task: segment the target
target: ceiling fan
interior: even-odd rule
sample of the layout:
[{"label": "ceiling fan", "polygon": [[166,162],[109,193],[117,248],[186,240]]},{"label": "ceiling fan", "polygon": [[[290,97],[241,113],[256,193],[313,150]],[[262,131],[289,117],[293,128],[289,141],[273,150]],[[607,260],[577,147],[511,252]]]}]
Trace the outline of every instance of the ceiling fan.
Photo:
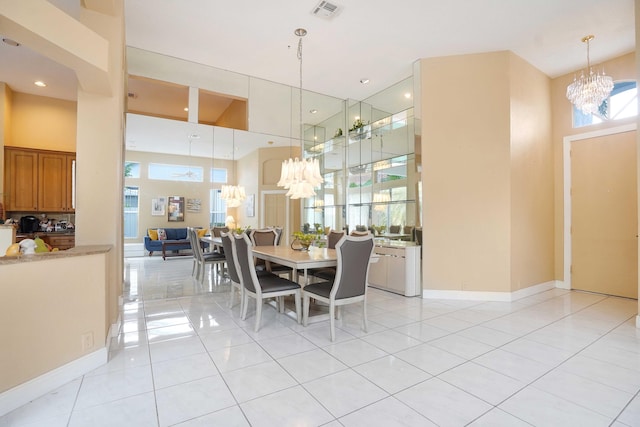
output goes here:
[{"label": "ceiling fan", "polygon": [[[191,164],[189,164],[188,170],[186,172],[182,173],[174,173],[173,172],[172,177],[186,177],[192,180],[199,180],[200,178],[199,174],[191,170]],[[200,135],[195,133],[189,135],[189,157],[190,161],[189,163],[191,163],[191,145],[194,139],[199,139]]]}]

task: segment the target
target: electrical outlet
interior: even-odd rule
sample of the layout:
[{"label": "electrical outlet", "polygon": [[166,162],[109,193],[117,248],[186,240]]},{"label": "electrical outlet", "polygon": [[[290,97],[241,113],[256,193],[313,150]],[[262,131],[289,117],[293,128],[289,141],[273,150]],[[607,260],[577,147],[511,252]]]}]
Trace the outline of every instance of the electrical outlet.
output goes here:
[{"label": "electrical outlet", "polygon": [[81,340],[82,346],[82,350],[85,351],[89,350],[94,347],[94,342],[93,333],[89,332],[82,335]]}]

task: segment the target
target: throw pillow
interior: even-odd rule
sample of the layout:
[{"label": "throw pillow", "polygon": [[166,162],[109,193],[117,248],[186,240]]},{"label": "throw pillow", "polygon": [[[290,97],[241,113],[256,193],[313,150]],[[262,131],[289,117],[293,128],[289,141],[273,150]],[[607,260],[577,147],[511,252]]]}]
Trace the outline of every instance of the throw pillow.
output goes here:
[{"label": "throw pillow", "polygon": [[199,238],[204,237],[205,237],[208,231],[210,231],[206,228],[203,228],[201,229],[197,229],[197,234]]},{"label": "throw pillow", "polygon": [[158,240],[165,240],[167,239],[166,230],[162,228],[158,228],[157,231],[158,236]]},{"label": "throw pillow", "polygon": [[159,236],[158,235],[158,231],[155,229],[148,229],[148,234],[151,240],[158,240]]}]

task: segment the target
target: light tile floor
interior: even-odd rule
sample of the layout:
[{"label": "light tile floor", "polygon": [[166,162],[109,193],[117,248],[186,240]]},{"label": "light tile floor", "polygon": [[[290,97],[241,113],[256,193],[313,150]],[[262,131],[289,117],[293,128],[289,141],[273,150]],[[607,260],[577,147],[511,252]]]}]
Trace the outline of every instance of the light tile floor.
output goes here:
[{"label": "light tile floor", "polygon": [[127,258],[122,333],[111,341],[110,363],[0,418],[0,426],[91,426],[385,426],[640,426],[640,331],[634,327],[638,301],[555,289],[510,303],[412,299],[371,288],[369,295],[369,333],[360,330],[360,306],[345,309],[334,342],[330,342],[327,320],[305,327],[265,306],[261,330],[255,334],[252,314],[245,322],[239,319],[239,306],[228,309],[229,283],[209,273],[203,286],[191,278],[191,259]]}]

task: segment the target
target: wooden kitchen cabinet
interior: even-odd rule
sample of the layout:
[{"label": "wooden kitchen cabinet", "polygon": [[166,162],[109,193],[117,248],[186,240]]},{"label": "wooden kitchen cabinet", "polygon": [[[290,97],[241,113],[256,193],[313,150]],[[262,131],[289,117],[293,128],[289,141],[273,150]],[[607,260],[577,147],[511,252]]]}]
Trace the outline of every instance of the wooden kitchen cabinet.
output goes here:
[{"label": "wooden kitchen cabinet", "polygon": [[37,151],[8,148],[5,148],[5,176],[4,180],[5,186],[5,211],[37,211],[38,207],[38,155]]},{"label": "wooden kitchen cabinet", "polygon": [[5,147],[5,202],[7,211],[70,212],[74,212],[73,199],[75,154],[62,152],[13,148]]},{"label": "wooden kitchen cabinet", "polygon": [[73,162],[75,161],[75,155],[63,153],[48,152],[39,153],[38,160],[38,210],[49,212],[73,212],[74,210],[72,203]]}]

